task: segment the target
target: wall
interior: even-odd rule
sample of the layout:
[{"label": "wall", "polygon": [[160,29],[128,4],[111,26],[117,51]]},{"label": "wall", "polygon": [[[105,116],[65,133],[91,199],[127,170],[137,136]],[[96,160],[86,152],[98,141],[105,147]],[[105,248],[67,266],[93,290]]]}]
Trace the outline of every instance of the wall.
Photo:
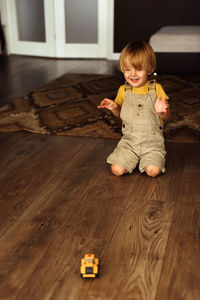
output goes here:
[{"label": "wall", "polygon": [[152,1],[144,0],[137,1],[131,0],[115,0],[114,16],[114,52],[121,52],[122,48],[131,40],[140,39],[149,40],[150,36],[162,27],[164,26],[177,25],[200,25],[200,0],[169,0],[165,1],[157,0]]}]

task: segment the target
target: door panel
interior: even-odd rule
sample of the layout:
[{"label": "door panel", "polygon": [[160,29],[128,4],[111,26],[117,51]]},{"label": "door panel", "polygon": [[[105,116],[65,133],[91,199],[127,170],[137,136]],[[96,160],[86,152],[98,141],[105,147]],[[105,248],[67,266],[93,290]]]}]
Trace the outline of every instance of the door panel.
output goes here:
[{"label": "door panel", "polygon": [[83,0],[63,0],[55,2],[56,26],[56,49],[58,57],[94,58],[107,57],[107,0],[85,0],[83,5]]},{"label": "door panel", "polygon": [[16,0],[16,7],[18,30],[19,40],[22,41],[44,42],[46,42],[45,31],[45,23],[44,6],[44,2],[40,0],[29,1],[25,0]]},{"label": "door panel", "polygon": [[12,36],[11,45],[11,52],[15,54],[33,55],[44,56],[55,56],[55,50],[54,27],[54,17],[53,0],[9,0],[8,5],[8,11]]},{"label": "door panel", "polygon": [[77,0],[65,0],[65,42],[68,43],[97,44],[98,42],[98,0],[83,0],[85,1]]}]

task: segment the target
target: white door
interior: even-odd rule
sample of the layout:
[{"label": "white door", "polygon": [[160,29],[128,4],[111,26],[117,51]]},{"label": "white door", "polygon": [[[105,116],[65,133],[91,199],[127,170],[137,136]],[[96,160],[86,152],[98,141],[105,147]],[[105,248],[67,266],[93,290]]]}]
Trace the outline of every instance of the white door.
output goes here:
[{"label": "white door", "polygon": [[10,48],[11,53],[16,54],[39,56],[50,56],[54,57],[56,49],[55,47],[54,26],[54,0],[9,0],[7,3],[8,16],[10,31]]},{"label": "white door", "polygon": [[107,57],[107,0],[20,0],[9,0],[8,8],[11,37],[10,39],[11,49],[11,53],[18,54],[55,57],[96,58]]}]

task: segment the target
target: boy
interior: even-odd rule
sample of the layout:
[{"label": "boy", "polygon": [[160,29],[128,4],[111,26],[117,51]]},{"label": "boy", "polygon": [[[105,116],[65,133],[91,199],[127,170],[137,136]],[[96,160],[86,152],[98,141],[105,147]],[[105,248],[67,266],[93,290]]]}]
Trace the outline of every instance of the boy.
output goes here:
[{"label": "boy", "polygon": [[127,83],[120,87],[115,101],[105,98],[97,108],[105,108],[111,111],[116,116],[121,118],[122,122],[122,131],[123,135],[117,146],[107,159],[107,161],[111,166],[111,170],[114,175],[119,176],[128,173],[132,173],[135,167],[139,164],[139,169],[142,174],[145,171],[148,176],[154,177],[165,171],[165,157],[166,153],[164,143],[162,123],[162,119],[167,119],[170,115],[170,110],[166,95],[161,85],[155,82],[155,80],[149,81],[148,76],[152,74],[156,67],[156,59],[155,54],[151,46],[147,43],[143,41],[135,41],[128,44],[123,50],[120,56],[120,67]]}]

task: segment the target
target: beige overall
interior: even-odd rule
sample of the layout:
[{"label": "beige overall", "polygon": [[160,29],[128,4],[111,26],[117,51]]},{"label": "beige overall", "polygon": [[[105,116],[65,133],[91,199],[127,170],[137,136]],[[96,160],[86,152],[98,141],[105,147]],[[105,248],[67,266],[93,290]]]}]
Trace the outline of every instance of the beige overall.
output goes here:
[{"label": "beige overall", "polygon": [[165,157],[166,153],[164,143],[162,128],[160,120],[154,109],[154,104],[156,100],[155,79],[149,82],[149,93],[145,95],[141,95],[133,94],[131,90],[131,86],[126,85],[126,92],[124,101],[121,110],[120,117],[122,121],[122,131],[123,135],[117,146],[107,159],[108,164],[115,164],[123,167],[131,173],[138,163],[140,172],[144,172],[144,168],[149,164],[158,166],[163,173],[165,170]]}]

